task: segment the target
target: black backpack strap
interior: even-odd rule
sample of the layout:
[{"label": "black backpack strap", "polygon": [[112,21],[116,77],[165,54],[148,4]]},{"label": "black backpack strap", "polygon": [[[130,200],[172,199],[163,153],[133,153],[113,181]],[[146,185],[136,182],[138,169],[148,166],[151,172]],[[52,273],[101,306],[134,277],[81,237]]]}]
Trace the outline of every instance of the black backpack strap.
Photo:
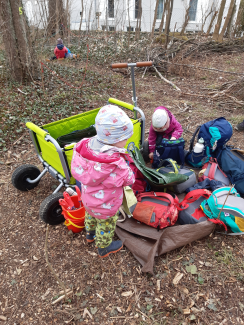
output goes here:
[{"label": "black backpack strap", "polygon": [[199,125],[196,129],[193,135],[191,141],[190,139],[190,144],[189,151],[191,152],[193,149],[193,147],[196,135],[197,135],[201,127],[201,125]]}]

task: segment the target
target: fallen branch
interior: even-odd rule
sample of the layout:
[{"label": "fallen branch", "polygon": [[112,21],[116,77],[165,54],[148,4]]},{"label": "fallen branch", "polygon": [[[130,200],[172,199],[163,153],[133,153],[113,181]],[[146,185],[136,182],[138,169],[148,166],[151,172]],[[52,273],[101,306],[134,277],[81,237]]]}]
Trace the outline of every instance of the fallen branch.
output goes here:
[{"label": "fallen branch", "polygon": [[200,67],[188,64],[183,64],[171,62],[164,60],[158,60],[161,62],[168,63],[166,64],[171,64],[179,66],[184,66],[192,68],[206,70],[215,71],[223,73],[239,75],[244,75],[244,73],[233,72],[221,70],[220,69],[210,68]]},{"label": "fallen branch", "polygon": [[[60,280],[55,272],[52,267],[52,266],[48,260],[48,255],[47,246],[48,238],[49,228],[49,224],[47,224],[46,232],[45,247],[45,256],[46,262],[50,270],[53,274],[61,287],[64,291],[64,295],[65,299],[67,299],[67,295],[66,290],[64,283]],[[61,300],[64,298],[60,299],[62,297],[58,297],[59,301]],[[54,303],[53,301],[52,305]],[[58,302],[58,301],[54,301],[57,302]]]},{"label": "fallen branch", "polygon": [[159,77],[167,83],[168,83],[173,86],[176,90],[181,92],[180,88],[179,88],[173,83],[164,77],[162,75],[157,69],[155,66],[153,66],[156,72],[158,73]]}]

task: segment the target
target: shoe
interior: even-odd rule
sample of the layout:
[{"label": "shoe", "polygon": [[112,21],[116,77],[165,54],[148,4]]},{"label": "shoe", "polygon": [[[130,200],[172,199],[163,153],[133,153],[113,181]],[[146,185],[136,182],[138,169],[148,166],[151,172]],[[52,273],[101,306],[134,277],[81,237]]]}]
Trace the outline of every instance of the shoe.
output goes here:
[{"label": "shoe", "polygon": [[86,234],[86,239],[88,243],[91,243],[95,241],[95,237],[94,239],[95,235],[95,231],[87,231]]},{"label": "shoe", "polygon": [[244,131],[244,119],[241,123],[237,124],[236,129],[239,131]]},{"label": "shoe", "polygon": [[119,250],[123,248],[123,244],[121,240],[117,240],[119,241],[112,241],[112,242],[108,247],[104,248],[98,248],[98,253],[101,258],[107,257],[109,254],[118,252]]}]

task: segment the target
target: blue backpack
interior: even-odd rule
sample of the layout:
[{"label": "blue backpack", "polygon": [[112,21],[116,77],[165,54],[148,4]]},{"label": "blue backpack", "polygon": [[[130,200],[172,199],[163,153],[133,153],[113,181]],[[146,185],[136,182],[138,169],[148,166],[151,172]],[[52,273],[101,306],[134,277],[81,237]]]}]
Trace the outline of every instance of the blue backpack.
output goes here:
[{"label": "blue backpack", "polygon": [[[192,166],[198,168],[202,167],[206,162],[208,162],[210,157],[215,157],[216,149],[222,148],[229,140],[231,138],[233,131],[231,124],[223,117],[221,117],[214,120],[208,122],[202,125],[197,127],[190,142],[189,152],[186,156],[185,161]],[[194,142],[198,132],[198,139],[203,138],[205,147],[201,153],[194,153],[193,148]]]},{"label": "blue backpack", "polygon": [[235,185],[235,188],[240,195],[244,197],[244,158],[243,151],[239,149],[234,149],[228,146],[226,146],[223,148],[218,150],[217,159],[219,165],[222,170],[227,176],[231,182],[231,183]]},{"label": "blue backpack", "polygon": [[183,138],[181,138],[174,140],[170,140],[163,138],[158,144],[156,141],[156,147],[154,152],[153,159],[152,167],[157,169],[161,167],[164,160],[169,158],[177,162],[180,166],[184,165],[185,158],[184,153],[184,148],[185,142]]}]

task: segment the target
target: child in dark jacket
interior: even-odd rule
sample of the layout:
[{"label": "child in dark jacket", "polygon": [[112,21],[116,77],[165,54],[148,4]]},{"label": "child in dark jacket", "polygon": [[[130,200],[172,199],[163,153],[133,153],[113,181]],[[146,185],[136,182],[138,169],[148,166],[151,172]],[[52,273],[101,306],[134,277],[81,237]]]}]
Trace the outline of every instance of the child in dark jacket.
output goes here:
[{"label": "child in dark jacket", "polygon": [[156,146],[156,141],[158,136],[162,136],[162,138],[166,138],[172,140],[178,139],[182,136],[183,130],[181,124],[177,121],[173,114],[166,108],[162,106],[158,106],[155,110],[152,116],[152,123],[149,132],[149,136],[148,140],[149,144],[149,158],[153,160],[153,154],[155,150]]}]

